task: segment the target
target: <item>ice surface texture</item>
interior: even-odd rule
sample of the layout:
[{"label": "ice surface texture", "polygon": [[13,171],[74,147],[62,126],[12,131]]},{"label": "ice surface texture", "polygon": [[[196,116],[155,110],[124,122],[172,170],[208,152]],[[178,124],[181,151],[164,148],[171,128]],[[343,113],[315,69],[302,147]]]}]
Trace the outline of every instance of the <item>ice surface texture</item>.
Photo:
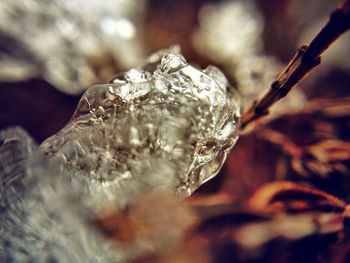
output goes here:
[{"label": "ice surface texture", "polygon": [[87,90],[82,97],[70,122],[58,133],[45,141],[41,146],[43,152],[61,169],[70,171],[73,177],[88,177],[91,182],[90,188],[104,199],[117,198],[119,202],[128,202],[128,197],[140,195],[155,189],[173,191],[181,198],[188,196],[202,184],[218,173],[226,157],[227,152],[237,140],[240,111],[239,101],[222,72],[212,65],[203,70],[197,68],[187,63],[183,56],[174,49],[161,51],[151,56],[144,67],[131,70],[113,77],[109,84],[96,85]]},{"label": "ice surface texture", "polygon": [[135,206],[140,199],[159,190],[169,195],[175,194],[181,199],[189,195],[202,184],[217,174],[225,159],[227,153],[237,140],[240,111],[239,101],[221,71],[211,65],[203,71],[188,64],[182,56],[172,49],[160,52],[150,57],[148,63],[142,68],[131,70],[113,77],[110,84],[97,85],[90,88],[83,96],[70,122],[58,133],[45,141],[39,148],[23,130],[16,128],[0,132],[0,231],[0,262],[123,262],[128,259],[128,254],[142,253],[144,249],[155,249],[160,242],[166,244],[185,228],[182,216],[179,224],[173,224],[169,218],[166,227],[170,232],[157,239],[147,236],[130,246],[117,247],[101,237],[91,225],[91,220],[102,211]]},{"label": "ice surface texture", "polygon": [[119,253],[113,254],[109,244],[98,235],[87,223],[87,216],[81,213],[82,205],[74,193],[76,193],[75,186],[62,177],[57,175],[40,153],[39,148],[25,132],[18,128],[12,128],[0,132],[0,225],[0,262],[12,262],[16,263],[31,262],[39,263],[54,262],[68,263],[75,262],[112,262],[111,258],[118,260]]}]

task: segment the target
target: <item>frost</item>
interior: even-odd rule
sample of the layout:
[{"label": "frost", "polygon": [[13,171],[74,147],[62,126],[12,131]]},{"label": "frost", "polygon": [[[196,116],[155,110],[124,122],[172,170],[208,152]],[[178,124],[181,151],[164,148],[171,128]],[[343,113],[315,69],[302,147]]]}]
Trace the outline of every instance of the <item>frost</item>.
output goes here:
[{"label": "frost", "polygon": [[1,200],[0,221],[1,234],[0,239],[0,262],[60,262],[64,263],[77,262],[111,262],[112,258],[117,259],[119,254],[113,254],[109,244],[105,241],[87,224],[88,214],[84,210],[82,204],[78,198],[79,191],[75,185],[66,180],[63,175],[57,175],[54,168],[49,166],[40,152],[39,148],[25,132],[19,128],[12,128],[0,132],[0,156],[1,160],[0,169],[1,186],[0,191]]}]

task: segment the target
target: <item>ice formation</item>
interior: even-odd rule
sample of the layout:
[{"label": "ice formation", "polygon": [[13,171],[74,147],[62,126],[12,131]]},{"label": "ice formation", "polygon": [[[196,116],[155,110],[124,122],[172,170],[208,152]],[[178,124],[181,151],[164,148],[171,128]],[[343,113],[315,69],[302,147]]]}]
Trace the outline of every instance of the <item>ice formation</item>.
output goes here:
[{"label": "ice formation", "polygon": [[55,169],[48,164],[39,151],[39,147],[33,142],[29,135],[19,128],[11,128],[0,132],[0,176],[1,180],[0,189],[0,262],[11,262],[16,263],[31,262],[42,263],[52,262],[69,263],[74,262],[78,263],[93,262],[120,262],[120,253],[97,233],[88,223],[88,215],[84,210],[78,197],[78,189],[62,176],[55,173]]},{"label": "ice formation", "polygon": [[87,90],[82,97],[70,122],[59,132],[46,140],[38,150],[25,133],[18,129],[3,131],[0,135],[1,212],[0,262],[7,262],[123,262],[123,249],[114,247],[96,233],[89,223],[89,218],[111,203],[114,208],[122,208],[151,193],[158,191],[174,194],[180,199],[187,197],[201,185],[213,177],[219,172],[228,152],[237,140],[240,114],[240,103],[233,90],[220,70],[212,66],[202,70],[187,63],[183,56],[174,49],[162,51],[151,56],[144,66],[114,76],[109,84],[96,85]]},{"label": "ice formation", "polygon": [[142,193],[148,188],[163,188],[175,191],[180,198],[188,196],[202,184],[217,174],[225,159],[227,152],[237,140],[240,111],[239,103],[222,72],[212,65],[202,71],[187,63],[182,55],[172,50],[166,50],[152,56],[144,67],[127,71],[112,78],[111,83],[93,86],[83,95],[71,120],[60,132],[45,141],[41,147],[44,153],[59,165],[73,172],[74,175],[87,177],[105,189],[110,188],[109,192],[120,192],[132,186],[136,192]]}]

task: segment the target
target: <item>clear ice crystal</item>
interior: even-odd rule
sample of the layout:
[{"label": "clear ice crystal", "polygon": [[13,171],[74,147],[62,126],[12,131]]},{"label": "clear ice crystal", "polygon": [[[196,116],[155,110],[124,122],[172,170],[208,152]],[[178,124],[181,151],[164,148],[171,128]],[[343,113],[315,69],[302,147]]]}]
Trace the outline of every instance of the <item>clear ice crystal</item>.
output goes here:
[{"label": "clear ice crystal", "polygon": [[199,186],[213,177],[219,172],[229,150],[237,141],[240,112],[240,103],[238,97],[229,92],[229,84],[220,70],[212,66],[204,70],[199,69],[187,63],[183,56],[173,48],[154,54],[142,68],[133,69],[113,77],[109,84],[95,85],[88,89],[82,97],[70,122],[59,132],[41,144],[41,149],[53,164],[68,172],[72,178],[85,177],[90,180],[89,188],[97,201],[117,199],[119,204],[127,204],[133,197],[158,189],[174,192],[181,199],[193,193]]},{"label": "clear ice crystal", "polygon": [[[177,205],[174,193],[181,199],[189,195],[202,184],[217,174],[225,159],[227,153],[237,140],[240,111],[240,103],[237,97],[228,91],[229,84],[218,68],[211,66],[204,70],[193,67],[178,53],[172,49],[153,55],[143,68],[133,69],[113,77],[110,84],[94,85],[83,95],[71,120],[60,132],[45,141],[39,148],[25,132],[18,128],[0,131],[0,262],[82,262],[125,262],[133,256],[154,249],[168,249],[191,220],[191,213]],[[102,237],[91,224],[92,220],[109,211],[116,211],[127,206],[128,211],[144,223],[144,213],[153,215],[146,224],[152,231],[140,237],[134,243],[120,246]],[[174,211],[163,216],[164,209]],[[167,222],[159,223],[159,215]],[[169,231],[159,238],[165,228]]]}]

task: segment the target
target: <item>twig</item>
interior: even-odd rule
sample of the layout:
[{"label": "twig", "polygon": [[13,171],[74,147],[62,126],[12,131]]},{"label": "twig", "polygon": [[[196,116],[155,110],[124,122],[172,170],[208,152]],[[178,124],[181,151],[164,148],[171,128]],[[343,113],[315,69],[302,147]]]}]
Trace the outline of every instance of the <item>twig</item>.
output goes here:
[{"label": "twig", "polygon": [[300,81],[314,68],[321,63],[321,54],[339,37],[350,28],[350,0],[345,0],[343,4],[336,9],[330,16],[329,20],[325,26],[311,42],[309,46],[301,46],[293,58],[285,69],[272,84],[270,89],[267,94],[260,99],[254,102],[250,109],[243,114],[241,122],[241,131],[250,123],[268,114],[269,108],[276,102],[287,95],[292,88]]}]

